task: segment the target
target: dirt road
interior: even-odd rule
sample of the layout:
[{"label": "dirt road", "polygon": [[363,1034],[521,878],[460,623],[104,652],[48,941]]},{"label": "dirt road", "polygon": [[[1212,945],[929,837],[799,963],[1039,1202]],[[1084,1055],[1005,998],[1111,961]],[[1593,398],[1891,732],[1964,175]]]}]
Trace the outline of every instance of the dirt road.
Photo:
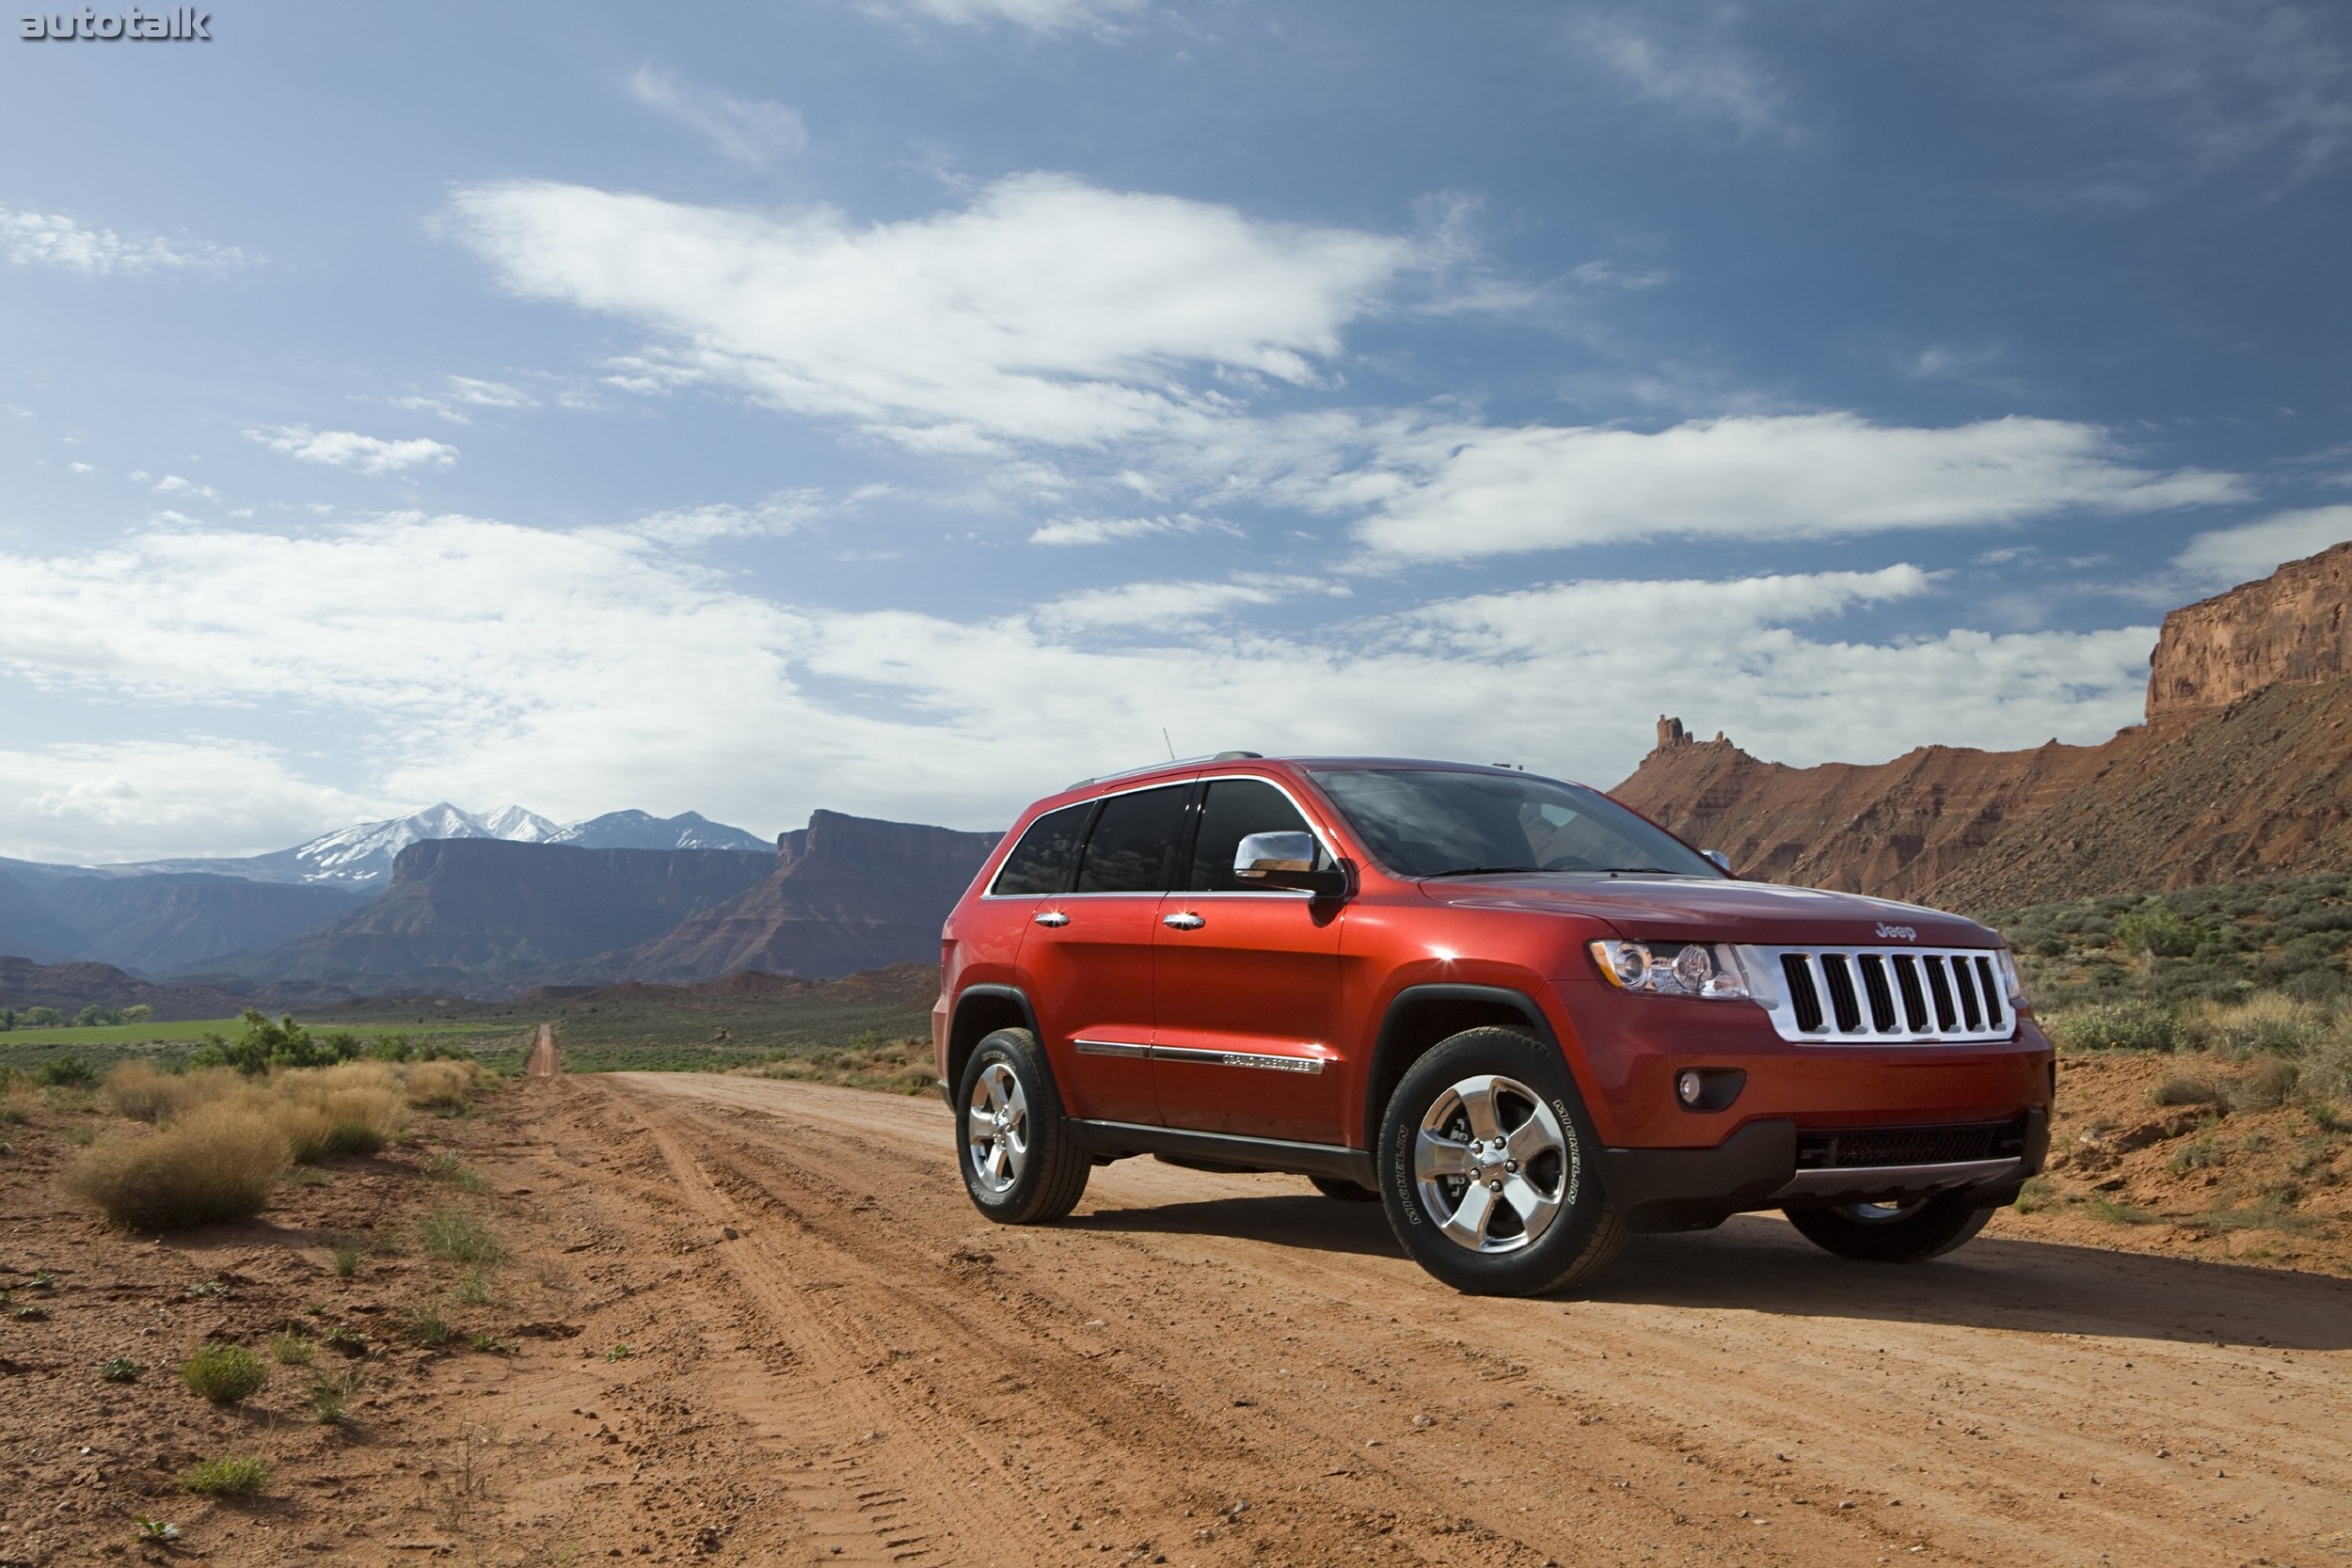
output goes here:
[{"label": "dirt road", "polygon": [[[1638,1241],[1593,1298],[1572,1301],[1479,1301],[1441,1290],[1399,1255],[1375,1207],[1322,1199],[1296,1179],[1200,1174],[1136,1161],[1100,1170],[1077,1216],[1055,1227],[1006,1230],[979,1220],[957,1185],[940,1103],[751,1079],[661,1073],[532,1085],[513,1171],[544,1165],[540,1190],[604,1257],[604,1319],[692,1340],[607,1391],[630,1411],[631,1485],[705,1489],[703,1547],[766,1562],[1582,1563],[2317,1563],[2352,1558],[2352,1281],[2044,1244],[1989,1241],[1919,1270],[1869,1269],[1820,1255],[1777,1219],[1742,1218],[1708,1235]],[[717,1424],[739,1433],[721,1444],[683,1434]]]}]

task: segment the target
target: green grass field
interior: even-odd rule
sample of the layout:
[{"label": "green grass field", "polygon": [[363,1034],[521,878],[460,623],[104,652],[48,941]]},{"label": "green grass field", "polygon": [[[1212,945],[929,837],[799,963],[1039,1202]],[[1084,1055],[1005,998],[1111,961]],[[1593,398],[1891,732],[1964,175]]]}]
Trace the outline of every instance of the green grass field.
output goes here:
[{"label": "green grass field", "polygon": [[63,1026],[38,1028],[19,1027],[0,1033],[0,1046],[108,1045],[199,1041],[207,1032],[233,1037],[243,1027],[241,1020],[234,1018],[146,1022],[86,1027]]}]

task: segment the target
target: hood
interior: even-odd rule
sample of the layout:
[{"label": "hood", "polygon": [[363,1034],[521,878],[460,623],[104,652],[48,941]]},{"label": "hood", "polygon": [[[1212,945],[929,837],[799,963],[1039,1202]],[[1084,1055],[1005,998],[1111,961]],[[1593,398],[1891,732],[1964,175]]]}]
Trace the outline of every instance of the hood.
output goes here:
[{"label": "hood", "polygon": [[[1851,894],[1756,882],[1660,877],[1569,875],[1554,874],[1447,879],[1421,883],[1424,896],[1449,906],[1581,915],[1606,921],[1622,938],[1719,942],[1761,945],[1947,946],[1989,947],[2000,944],[1998,935],[1972,920],[1910,904]],[[1908,928],[1911,939],[1883,927]]]}]

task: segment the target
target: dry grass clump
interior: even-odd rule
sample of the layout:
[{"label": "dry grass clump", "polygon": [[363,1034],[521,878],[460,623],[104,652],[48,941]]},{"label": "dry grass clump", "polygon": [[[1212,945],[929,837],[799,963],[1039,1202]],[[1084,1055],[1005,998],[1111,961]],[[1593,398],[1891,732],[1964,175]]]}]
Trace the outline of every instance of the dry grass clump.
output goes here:
[{"label": "dry grass clump", "polygon": [[251,1216],[261,1211],[287,1163],[286,1140],[269,1109],[240,1099],[201,1105],[154,1134],[119,1136],[100,1141],[64,1176],[66,1190],[99,1208],[117,1223],[141,1230],[167,1230]]},{"label": "dry grass clump", "polygon": [[2196,1074],[2182,1074],[2169,1077],[2148,1092],[2152,1104],[2166,1107],[2223,1104],[2227,1102],[2228,1089],[2223,1083],[2212,1077]]},{"label": "dry grass clump", "polygon": [[2294,1096],[2300,1081],[2300,1070],[2296,1063],[2279,1057],[2270,1057],[2256,1063],[2250,1069],[2228,1085],[2229,1102],[2233,1110],[2255,1111],[2275,1109],[2284,1104]]},{"label": "dry grass clump", "polygon": [[270,1087],[286,1108],[281,1114],[292,1144],[298,1134],[316,1148],[316,1152],[306,1155],[300,1143],[294,1148],[294,1158],[306,1164],[327,1156],[374,1153],[405,1135],[408,1126],[408,1110],[401,1083],[393,1069],[380,1063],[355,1062],[324,1069],[299,1069],[273,1075]]},{"label": "dry grass clump", "polygon": [[31,1079],[11,1069],[0,1070],[0,1125],[23,1123],[27,1120],[34,1107],[40,1103],[40,1094]]},{"label": "dry grass clump", "polygon": [[452,1114],[466,1108],[468,1093],[488,1076],[479,1063],[469,1060],[439,1060],[403,1065],[399,1070],[410,1104],[418,1108]]},{"label": "dry grass clump", "polygon": [[2240,1058],[2258,1054],[2300,1057],[2327,1038],[2331,1022],[2329,1011],[2318,1004],[2275,991],[2261,992],[2234,1005],[2209,1005],[2185,1019],[2185,1031],[2193,1042],[2219,1054]]},{"label": "dry grass clump", "polygon": [[120,1115],[148,1123],[167,1123],[199,1106],[238,1095],[246,1085],[235,1071],[220,1069],[197,1069],[183,1074],[171,1074],[147,1059],[121,1063],[106,1075],[103,1090],[106,1099]]},{"label": "dry grass clump", "polygon": [[914,1096],[933,1092],[936,1070],[930,1041],[918,1039],[881,1041],[868,1037],[845,1048],[818,1050],[729,1070],[738,1075],[833,1085]]}]

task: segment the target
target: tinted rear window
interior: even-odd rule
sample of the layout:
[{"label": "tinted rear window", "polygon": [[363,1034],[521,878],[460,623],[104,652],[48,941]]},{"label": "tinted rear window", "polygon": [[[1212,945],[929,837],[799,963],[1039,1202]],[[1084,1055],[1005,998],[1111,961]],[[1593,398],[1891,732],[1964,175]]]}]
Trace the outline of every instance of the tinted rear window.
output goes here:
[{"label": "tinted rear window", "polygon": [[1004,895],[1050,895],[1067,891],[1088,816],[1092,811],[1092,801],[1049,813],[1034,821],[1019,841],[995,880],[991,892]]},{"label": "tinted rear window", "polygon": [[1084,852],[1075,890],[1084,893],[1163,892],[1167,886],[1184,803],[1192,786],[1188,784],[1115,796],[1104,801]]}]

